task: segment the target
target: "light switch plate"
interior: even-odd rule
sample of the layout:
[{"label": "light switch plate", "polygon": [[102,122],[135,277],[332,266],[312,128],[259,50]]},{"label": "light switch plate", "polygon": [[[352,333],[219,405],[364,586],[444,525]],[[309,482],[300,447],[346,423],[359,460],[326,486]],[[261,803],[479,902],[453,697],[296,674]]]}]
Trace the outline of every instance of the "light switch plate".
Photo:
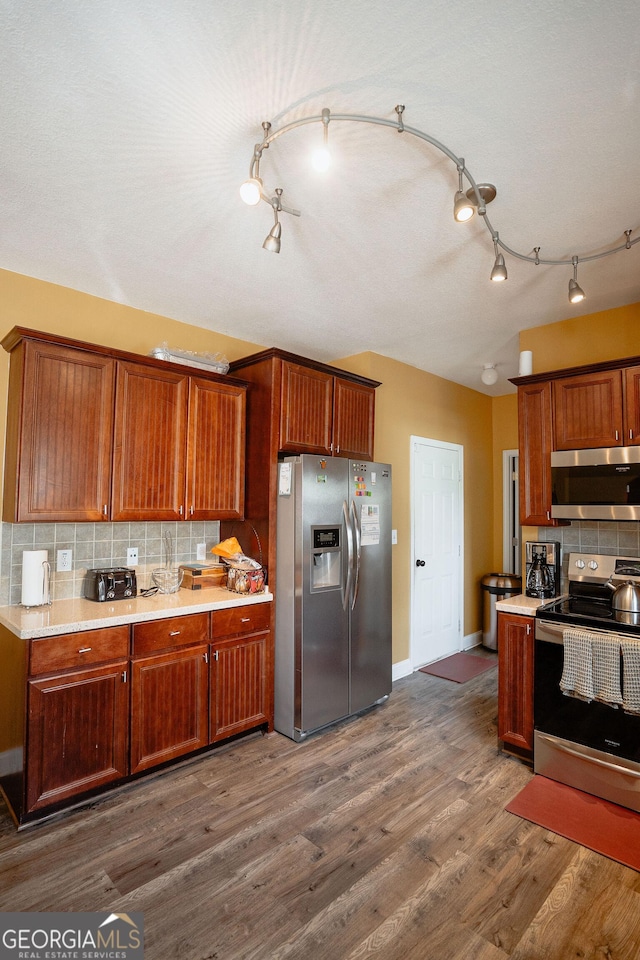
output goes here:
[{"label": "light switch plate", "polygon": [[196,557],[197,561],[206,561],[206,543],[197,543],[197,555]]}]

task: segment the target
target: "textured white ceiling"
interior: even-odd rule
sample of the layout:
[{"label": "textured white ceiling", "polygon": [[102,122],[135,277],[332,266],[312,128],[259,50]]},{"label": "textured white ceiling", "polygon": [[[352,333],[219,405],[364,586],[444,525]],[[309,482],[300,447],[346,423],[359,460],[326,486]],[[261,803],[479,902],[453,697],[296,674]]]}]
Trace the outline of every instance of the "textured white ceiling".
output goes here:
[{"label": "textured white ceiling", "polygon": [[[307,153],[321,137],[321,126],[307,125],[282,136],[264,154],[260,170],[270,192],[281,185],[284,202],[303,211],[300,218],[282,214],[282,252],[277,256],[261,249],[274,218],[268,204],[247,208],[238,195],[266,119],[276,128],[322,110],[395,119],[394,105],[405,103],[404,123],[432,135],[463,159],[475,180],[494,182],[499,193],[487,213],[504,243],[526,255],[539,245],[543,259],[582,257],[640,235],[640,23],[637,0],[539,0],[535,3],[456,0],[132,0],[0,0],[0,122],[0,267],[218,331],[330,361],[369,349],[493,395],[510,391],[506,378],[517,374],[519,330],[640,300],[640,243],[617,255],[580,265],[578,278],[588,297],[578,308],[567,303],[568,267],[537,266],[506,256],[510,279],[501,285],[489,282],[494,250],[484,223],[454,224],[451,210],[458,177],[453,163],[428,143],[384,127],[335,122],[328,128],[334,162],[328,175],[310,171]],[[478,378],[486,362],[497,363],[500,380],[485,389]]]}]

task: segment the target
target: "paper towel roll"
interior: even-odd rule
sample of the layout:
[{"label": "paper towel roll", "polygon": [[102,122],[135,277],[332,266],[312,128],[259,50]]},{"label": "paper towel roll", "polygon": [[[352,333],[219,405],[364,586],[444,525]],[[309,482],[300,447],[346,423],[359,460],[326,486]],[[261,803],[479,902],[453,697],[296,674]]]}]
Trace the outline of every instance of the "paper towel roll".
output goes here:
[{"label": "paper towel roll", "polygon": [[533,371],[533,355],[531,350],[524,350],[520,352],[519,359],[519,375],[522,376],[531,375]]},{"label": "paper towel roll", "polygon": [[38,550],[36,551],[23,551],[22,558],[22,605],[31,607],[49,603],[49,573],[48,550]]}]

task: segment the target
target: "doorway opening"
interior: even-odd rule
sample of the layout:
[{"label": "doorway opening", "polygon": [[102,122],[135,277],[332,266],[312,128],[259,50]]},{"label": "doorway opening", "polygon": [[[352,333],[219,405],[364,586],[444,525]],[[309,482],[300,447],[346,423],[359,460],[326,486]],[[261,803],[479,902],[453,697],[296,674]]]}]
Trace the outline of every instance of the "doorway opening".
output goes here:
[{"label": "doorway opening", "polygon": [[522,563],[522,550],[521,529],[519,509],[519,450],[503,450],[503,572],[515,575],[521,575]]}]

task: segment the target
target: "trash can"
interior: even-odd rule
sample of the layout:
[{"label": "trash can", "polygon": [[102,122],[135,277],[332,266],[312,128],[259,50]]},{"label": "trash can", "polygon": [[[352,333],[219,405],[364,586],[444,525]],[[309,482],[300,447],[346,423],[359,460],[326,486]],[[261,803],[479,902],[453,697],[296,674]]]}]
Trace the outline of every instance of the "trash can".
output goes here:
[{"label": "trash can", "polygon": [[492,650],[497,650],[497,614],[496,605],[497,601],[522,593],[522,577],[505,573],[491,573],[482,577],[481,584],[481,589],[484,595],[483,600],[483,645]]}]

